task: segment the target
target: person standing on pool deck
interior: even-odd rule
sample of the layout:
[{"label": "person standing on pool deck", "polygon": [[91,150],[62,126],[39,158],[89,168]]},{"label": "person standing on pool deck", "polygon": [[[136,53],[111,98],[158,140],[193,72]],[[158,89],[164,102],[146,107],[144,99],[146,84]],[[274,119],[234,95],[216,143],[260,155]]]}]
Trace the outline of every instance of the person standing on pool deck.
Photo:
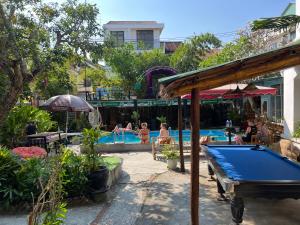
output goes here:
[{"label": "person standing on pool deck", "polygon": [[138,135],[141,140],[141,144],[149,144],[149,135],[150,131],[147,127],[147,123],[145,122],[141,124],[141,128],[143,129],[140,130]]}]

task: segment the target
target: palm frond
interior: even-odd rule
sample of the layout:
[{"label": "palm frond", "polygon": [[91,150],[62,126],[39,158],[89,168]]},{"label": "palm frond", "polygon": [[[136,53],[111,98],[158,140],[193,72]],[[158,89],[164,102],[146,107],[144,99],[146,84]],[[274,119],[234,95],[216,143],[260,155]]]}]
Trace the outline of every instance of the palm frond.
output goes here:
[{"label": "palm frond", "polygon": [[268,18],[264,18],[257,20],[253,21],[253,22],[251,25],[252,32],[253,31],[255,31],[263,29],[270,29],[276,31],[285,30],[291,27],[296,26],[300,23],[300,16],[294,15],[287,15],[289,16],[274,17]]}]

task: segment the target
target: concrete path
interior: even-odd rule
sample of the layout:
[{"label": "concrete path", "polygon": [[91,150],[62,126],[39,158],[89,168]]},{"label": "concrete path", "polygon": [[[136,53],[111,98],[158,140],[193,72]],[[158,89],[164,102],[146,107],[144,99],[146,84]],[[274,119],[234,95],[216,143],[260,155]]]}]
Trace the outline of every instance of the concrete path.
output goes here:
[{"label": "concrete path", "polygon": [[[119,183],[111,191],[109,201],[105,203],[79,207],[69,209],[66,222],[67,225],[177,225],[189,225],[190,212],[189,207],[190,173],[183,174],[172,171],[167,171],[165,163],[153,160],[150,153],[129,153],[118,155],[124,159],[123,170],[123,175]],[[243,225],[296,225],[300,224],[300,201],[290,199],[280,200],[246,199],[245,204],[246,206]],[[200,160],[200,217],[201,225],[225,225],[232,224],[231,220],[230,203],[217,201],[217,193],[216,182],[208,182],[207,165],[205,160]],[[26,225],[26,215],[15,215],[13,216],[0,216],[0,225]]]}]

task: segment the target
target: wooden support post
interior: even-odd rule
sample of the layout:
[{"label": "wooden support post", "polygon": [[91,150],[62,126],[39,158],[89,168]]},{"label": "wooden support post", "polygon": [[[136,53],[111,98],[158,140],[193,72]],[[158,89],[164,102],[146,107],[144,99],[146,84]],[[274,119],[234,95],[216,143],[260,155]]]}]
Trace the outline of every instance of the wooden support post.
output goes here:
[{"label": "wooden support post", "polygon": [[178,124],[179,138],[179,142],[180,158],[180,170],[181,172],[185,172],[184,158],[183,151],[183,136],[182,131],[183,127],[182,120],[182,110],[181,97],[178,97]]},{"label": "wooden support post", "polygon": [[197,89],[192,89],[191,96],[191,145],[192,149],[191,154],[191,202],[190,200],[191,208],[191,224],[194,225],[199,225],[199,155],[200,151],[199,140],[200,136],[199,133],[200,127],[200,123],[199,90]]}]

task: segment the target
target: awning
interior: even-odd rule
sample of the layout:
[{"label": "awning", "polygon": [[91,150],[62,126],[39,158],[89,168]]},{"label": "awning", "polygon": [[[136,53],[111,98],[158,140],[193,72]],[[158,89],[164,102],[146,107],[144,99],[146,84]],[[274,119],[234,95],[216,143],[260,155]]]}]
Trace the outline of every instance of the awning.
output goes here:
[{"label": "awning", "polygon": [[[207,90],[205,90],[200,92],[200,99],[203,100],[219,99],[220,98],[227,99],[231,99],[245,97],[252,97],[264,95],[275,95],[277,90],[276,88],[267,87],[261,86],[257,86],[253,84],[230,84],[226,85],[223,85],[223,86]],[[187,94],[180,97],[183,99],[191,99],[191,95],[190,94]]]},{"label": "awning", "polygon": [[297,41],[292,44],[284,47],[260,54],[245,58],[208,68],[188,72],[164,78],[159,79],[160,87],[160,95],[164,98],[172,98],[181,96],[190,93],[192,89],[197,89],[200,91],[211,89],[224,85],[237,82],[270,73],[295,66],[300,65],[300,41]]}]

